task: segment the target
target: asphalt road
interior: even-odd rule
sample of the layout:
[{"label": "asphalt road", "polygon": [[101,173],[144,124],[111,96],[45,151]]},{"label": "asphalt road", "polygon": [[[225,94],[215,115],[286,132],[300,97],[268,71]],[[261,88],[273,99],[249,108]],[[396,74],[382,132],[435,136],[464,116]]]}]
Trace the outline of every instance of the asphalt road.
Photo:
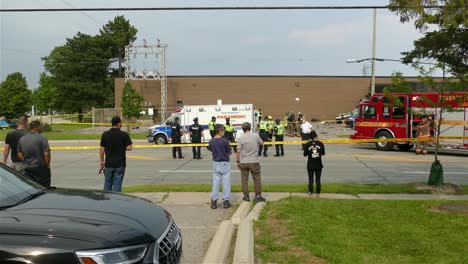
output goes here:
[{"label": "asphalt road", "polygon": [[[411,152],[403,152],[397,151],[383,152],[375,150],[372,145],[350,145],[328,144],[326,148],[327,153],[324,159],[323,183],[400,183],[423,182],[427,181],[430,168],[434,155],[418,156]],[[148,184],[211,184],[211,171],[212,166],[210,152],[202,147],[202,160],[192,160],[191,148],[183,148],[185,159],[172,159],[171,148],[137,148],[127,154],[127,169],[124,181],[124,186]],[[59,187],[90,188],[101,189],[103,184],[103,176],[98,174],[98,150],[57,150],[52,152],[52,185]],[[285,146],[285,157],[273,157],[274,153],[273,149],[269,149],[269,157],[261,157],[262,175],[262,183],[267,184],[305,183],[307,179],[306,167],[306,160],[303,156],[299,146]],[[442,155],[439,158],[444,166],[445,181],[456,184],[468,184],[468,165],[467,156]],[[235,156],[231,155],[232,184],[240,184],[240,174],[235,163]]]}]

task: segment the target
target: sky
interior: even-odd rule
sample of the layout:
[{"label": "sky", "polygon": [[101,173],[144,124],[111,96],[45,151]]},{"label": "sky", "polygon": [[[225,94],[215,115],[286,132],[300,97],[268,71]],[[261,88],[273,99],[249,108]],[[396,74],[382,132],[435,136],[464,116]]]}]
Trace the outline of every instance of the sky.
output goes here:
[{"label": "sky", "polygon": [[[372,57],[372,10],[250,10],[246,11],[181,11],[79,12],[0,13],[0,76],[2,81],[9,73],[20,72],[26,75],[30,89],[37,87],[40,73],[44,70],[41,58],[48,55],[54,47],[65,43],[66,39],[80,32],[93,35],[98,34],[100,28],[117,15],[124,15],[138,30],[136,44],[141,44],[145,38],[148,43],[155,43],[157,39],[168,45],[167,56],[167,75],[316,75],[339,76],[363,76],[363,67],[370,74],[370,63],[346,63],[347,59],[360,59]],[[113,0],[0,0],[0,8],[57,8],[112,7],[241,6],[267,6],[374,5],[386,5],[388,0],[201,0],[173,0],[169,1],[143,0],[126,1]],[[377,10],[376,58],[401,59],[401,52],[411,50],[414,41],[422,36],[415,28],[412,23],[401,24],[398,16],[386,10]],[[416,76],[417,72],[409,66],[396,62],[376,62],[376,76],[388,76],[398,70],[408,76]],[[138,66],[157,70],[158,61],[150,56],[147,61],[141,62]]]}]

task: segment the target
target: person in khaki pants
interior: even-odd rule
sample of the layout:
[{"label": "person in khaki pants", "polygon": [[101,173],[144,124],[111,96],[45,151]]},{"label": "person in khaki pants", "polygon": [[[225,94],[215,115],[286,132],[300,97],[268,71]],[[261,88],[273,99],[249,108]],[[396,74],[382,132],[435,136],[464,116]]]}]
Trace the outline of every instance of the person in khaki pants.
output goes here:
[{"label": "person in khaki pants", "polygon": [[237,157],[237,163],[241,173],[242,191],[244,195],[243,200],[246,201],[250,201],[249,193],[248,188],[248,183],[249,173],[252,174],[253,182],[254,182],[255,198],[254,200],[257,202],[265,202],[265,199],[261,195],[262,190],[261,181],[261,169],[259,161],[260,161],[258,153],[259,147],[263,142],[259,135],[251,132],[251,124],[247,122],[242,124],[242,128],[244,133],[238,140]]}]

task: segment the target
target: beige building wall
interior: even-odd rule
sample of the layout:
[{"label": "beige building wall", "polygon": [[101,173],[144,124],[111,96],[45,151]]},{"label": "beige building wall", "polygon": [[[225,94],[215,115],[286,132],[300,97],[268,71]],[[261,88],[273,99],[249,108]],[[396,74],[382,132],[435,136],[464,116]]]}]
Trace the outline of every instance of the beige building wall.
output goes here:
[{"label": "beige building wall", "polygon": [[[252,103],[256,109],[261,108],[264,115],[271,115],[275,118],[283,118],[285,112],[292,111],[296,113],[300,111],[309,119],[313,118],[321,120],[335,119],[336,114],[353,110],[361,98],[368,93],[370,77],[339,77],[335,76],[327,77],[305,76],[169,76],[168,81],[168,90],[167,105],[169,110],[176,108],[178,100],[184,105],[215,104],[220,100],[225,104],[243,104]],[[131,81],[132,87],[145,97],[146,105],[152,105],[156,108],[160,107],[160,81],[144,80],[146,81]],[[120,107],[124,79],[120,78],[115,80],[115,106]],[[391,83],[390,77],[377,77],[376,84]],[[416,81],[416,78],[408,78],[407,81]]]}]

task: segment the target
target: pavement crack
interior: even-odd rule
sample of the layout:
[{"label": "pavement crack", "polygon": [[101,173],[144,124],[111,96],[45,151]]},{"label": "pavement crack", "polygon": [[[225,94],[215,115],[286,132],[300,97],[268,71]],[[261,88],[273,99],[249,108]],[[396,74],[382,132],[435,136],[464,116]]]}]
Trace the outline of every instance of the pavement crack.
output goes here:
[{"label": "pavement crack", "polygon": [[356,156],[354,156],[357,161],[358,161],[371,171],[377,175],[379,177],[383,179],[386,183],[390,183],[390,181],[384,176],[374,169],[369,166],[364,162],[361,160]]}]

